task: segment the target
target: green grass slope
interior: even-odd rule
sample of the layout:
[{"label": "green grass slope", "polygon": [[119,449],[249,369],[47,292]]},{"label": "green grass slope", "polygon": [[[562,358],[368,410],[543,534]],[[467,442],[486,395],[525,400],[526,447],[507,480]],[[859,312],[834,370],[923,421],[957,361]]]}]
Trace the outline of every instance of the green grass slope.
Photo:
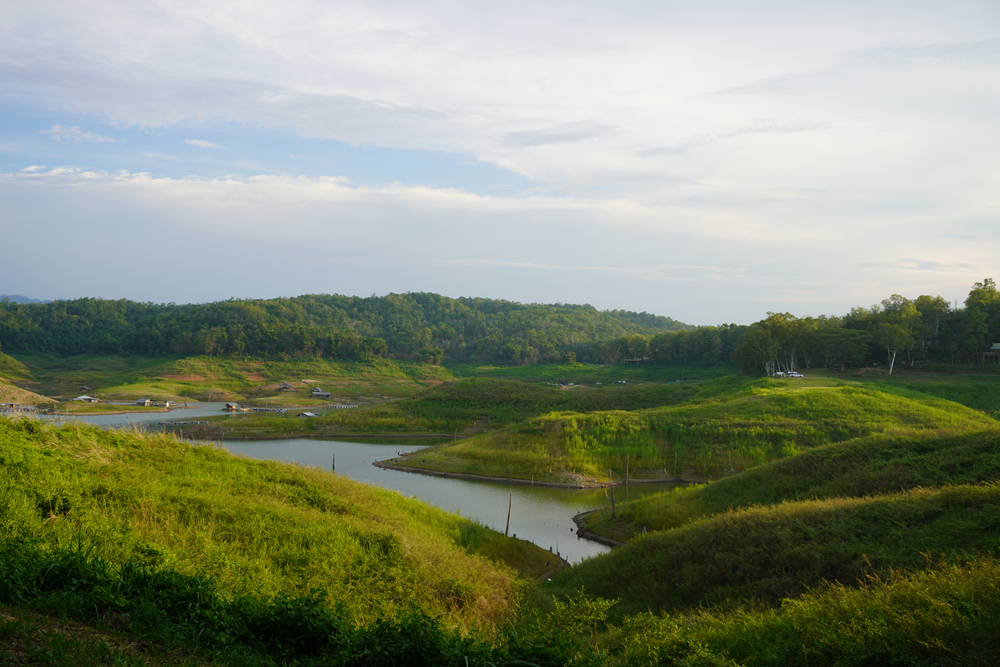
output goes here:
[{"label": "green grass slope", "polygon": [[398,463],[444,471],[572,483],[608,481],[611,474],[620,481],[626,473],[626,456],[631,479],[684,478],[698,480],[717,478],[834,442],[895,430],[984,429],[997,422],[983,413],[943,400],[915,393],[906,396],[873,388],[852,386],[802,386],[768,380],[734,381],[716,386],[716,393],[696,396],[682,405],[633,411],[598,411],[587,413],[551,413],[498,432],[490,433],[422,452]]},{"label": "green grass slope", "polygon": [[29,540],[53,550],[75,545],[111,563],[134,563],[212,579],[223,595],[305,595],[318,588],[354,623],[392,618],[416,608],[461,627],[486,627],[512,614],[529,575],[540,576],[549,554],[527,543],[509,540],[489,529],[392,492],[366,486],[320,470],[239,458],[212,446],[194,446],[172,438],[70,425],[58,428],[32,420],[0,420],[0,535]]},{"label": "green grass slope", "polygon": [[456,377],[483,377],[518,380],[526,382],[607,383],[622,380],[629,382],[660,382],[665,383],[686,379],[709,379],[738,374],[738,370],[730,364],[710,366],[654,363],[650,362],[637,365],[603,365],[588,363],[558,364],[532,364],[517,366],[500,366],[477,363],[446,364],[446,368]]},{"label": "green grass slope", "polygon": [[780,608],[763,609],[745,608],[731,611],[697,610],[661,617],[645,614],[633,617],[624,622],[610,648],[623,664],[776,667],[792,665],[815,666],[878,665],[944,667],[992,666],[1000,652],[1000,633],[995,632],[1000,619],[1000,561],[984,557],[955,564],[943,563],[917,573],[892,572],[882,576],[868,576],[856,586],[823,583],[803,596],[785,600]]},{"label": "green grass slope", "polygon": [[[319,386],[347,399],[373,395],[406,396],[451,378],[450,372],[440,367],[413,362],[376,359],[366,362],[345,362],[308,358],[281,360],[232,359],[203,356],[176,358],[105,355],[81,355],[69,357],[38,355],[20,355],[16,361],[22,369],[17,379],[27,388],[47,395],[69,397],[78,395],[80,386],[92,387],[88,393],[109,399],[151,398],[159,400],[241,400],[247,398],[289,401],[307,404],[314,402],[309,393],[310,387]],[[296,391],[288,393],[279,392],[276,385],[283,381],[295,382]]]},{"label": "green grass slope", "polygon": [[864,498],[805,501],[727,512],[673,530],[654,533],[560,573],[543,590],[554,594],[586,589],[589,594],[622,600],[613,610],[616,617],[648,611],[674,611],[705,605],[735,606],[748,601],[775,605],[785,598],[797,596],[827,580],[852,586],[868,572],[887,572],[891,569],[919,570],[928,566],[928,555],[953,557],[995,553],[1000,543],[1000,485],[962,485],[935,490],[919,489],[903,494]]},{"label": "green grass slope", "polygon": [[706,485],[678,489],[619,505],[614,520],[607,509],[587,516],[587,529],[602,535],[625,541],[645,530],[662,530],[675,528],[697,518],[733,509],[785,501],[888,494],[914,488],[994,481],[1000,479],[1000,427],[962,433],[934,432],[875,435],[816,448],[794,456],[774,461]]}]

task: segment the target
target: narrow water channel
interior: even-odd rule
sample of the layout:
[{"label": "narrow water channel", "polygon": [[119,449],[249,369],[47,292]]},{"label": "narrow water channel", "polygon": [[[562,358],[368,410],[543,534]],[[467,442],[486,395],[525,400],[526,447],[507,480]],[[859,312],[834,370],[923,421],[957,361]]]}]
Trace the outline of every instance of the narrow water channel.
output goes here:
[{"label": "narrow water channel", "polygon": [[[605,489],[567,489],[451,479],[377,468],[372,462],[396,457],[398,452],[410,452],[420,450],[422,445],[404,444],[382,445],[311,439],[288,439],[286,440],[226,441],[222,445],[233,452],[260,459],[272,459],[330,470],[335,461],[336,472],[361,482],[387,488],[477,521],[500,532],[504,532],[510,503],[510,533],[556,552],[571,563],[608,551],[609,547],[577,537],[572,519],[576,513],[610,505]],[[616,488],[616,503],[669,489],[667,484],[643,485]]]}]

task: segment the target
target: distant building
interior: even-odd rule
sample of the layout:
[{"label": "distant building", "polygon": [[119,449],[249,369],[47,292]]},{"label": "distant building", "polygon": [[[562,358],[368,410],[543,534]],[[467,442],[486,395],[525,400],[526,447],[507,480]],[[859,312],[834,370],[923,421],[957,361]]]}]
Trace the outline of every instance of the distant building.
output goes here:
[{"label": "distant building", "polygon": [[303,413],[299,413],[298,417],[301,418],[309,418],[316,417],[317,415],[311,412],[301,412]]},{"label": "distant building", "polygon": [[152,402],[151,399],[140,399],[135,402],[136,407],[137,406],[143,406],[147,407],[151,405]]},{"label": "distant building", "polygon": [[0,406],[0,408],[7,410],[19,410],[21,406],[17,403],[12,402],[10,403],[5,403]]},{"label": "distant building", "polygon": [[331,393],[323,390],[319,388],[313,388],[311,391],[311,395],[315,397],[323,398],[327,398],[331,397]]},{"label": "distant building", "polygon": [[1000,362],[1000,343],[995,343],[991,345],[990,349],[983,353],[983,361],[987,363],[996,363]]},{"label": "distant building", "polygon": [[226,403],[224,410],[234,411],[238,411],[241,410],[241,405],[240,407],[238,403]]},{"label": "distant building", "polygon": [[80,401],[90,403],[97,403],[99,399],[86,395],[82,395],[72,400],[76,401]]},{"label": "distant building", "polygon": [[89,386],[81,386],[79,389],[79,391],[83,392],[88,391],[91,389]]}]

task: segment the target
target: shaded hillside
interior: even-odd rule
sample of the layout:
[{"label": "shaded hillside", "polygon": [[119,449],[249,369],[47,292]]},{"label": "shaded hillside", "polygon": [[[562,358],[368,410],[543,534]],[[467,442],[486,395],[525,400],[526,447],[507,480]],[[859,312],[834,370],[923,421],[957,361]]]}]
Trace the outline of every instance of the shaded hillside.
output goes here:
[{"label": "shaded hillside", "polygon": [[627,540],[645,530],[664,530],[680,526],[702,517],[734,509],[799,500],[865,496],[899,492],[915,488],[1000,480],[1000,428],[995,427],[964,433],[942,432],[918,432],[879,434],[816,448],[791,457],[777,460],[706,485],[676,490],[618,506],[615,520],[607,509],[587,516],[587,529],[615,539]]},{"label": "shaded hillside", "polygon": [[853,586],[869,572],[887,572],[891,569],[919,570],[929,566],[928,557],[995,553],[1000,543],[1000,485],[920,489],[897,495],[848,499],[840,498],[785,503],[719,514],[683,527],[648,535],[557,575],[545,591],[574,591],[584,586],[589,594],[621,600],[614,610],[615,617],[648,611],[657,612],[711,605],[735,606],[751,600],[772,604],[803,593],[827,580]]}]

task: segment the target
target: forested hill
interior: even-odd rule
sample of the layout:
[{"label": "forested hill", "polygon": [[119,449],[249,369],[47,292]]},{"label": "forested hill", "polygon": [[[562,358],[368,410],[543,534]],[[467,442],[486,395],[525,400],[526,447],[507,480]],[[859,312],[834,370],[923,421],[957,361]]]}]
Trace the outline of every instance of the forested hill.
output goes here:
[{"label": "forested hill", "polygon": [[693,328],[667,317],[624,311],[600,311],[588,305],[545,305],[476,298],[451,298],[429,293],[409,293],[365,298],[336,295],[316,295],[265,300],[240,300],[188,305],[140,303],[126,300],[85,299],[25,304],[0,299],[0,349],[10,352],[70,355],[88,353],[158,355],[292,356],[305,355],[339,359],[363,359],[374,355],[437,361],[446,357],[455,361],[486,360],[517,364],[559,360],[578,356],[581,360],[599,358],[601,342],[639,334],[645,336]]}]

